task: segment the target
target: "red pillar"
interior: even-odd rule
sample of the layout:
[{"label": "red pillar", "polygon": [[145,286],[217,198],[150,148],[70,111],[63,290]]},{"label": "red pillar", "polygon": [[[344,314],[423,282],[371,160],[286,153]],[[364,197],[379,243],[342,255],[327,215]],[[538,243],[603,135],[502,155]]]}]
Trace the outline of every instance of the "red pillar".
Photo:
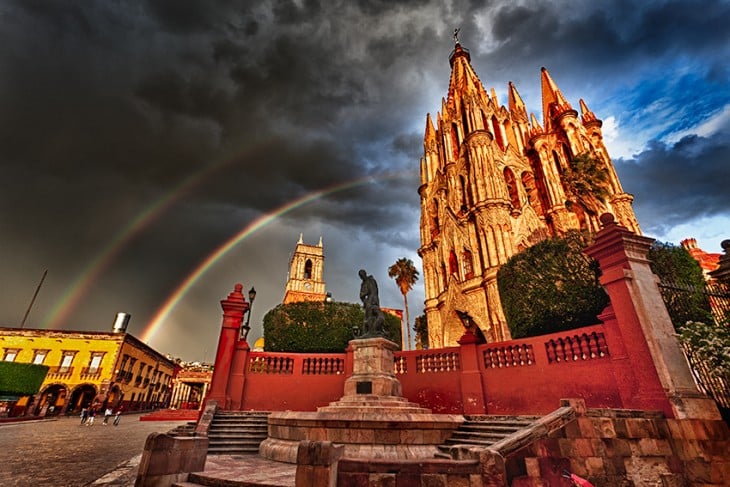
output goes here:
[{"label": "red pillar", "polygon": [[[651,271],[647,257],[648,251],[653,239],[634,234],[626,228],[615,223],[613,215],[605,214],[600,217],[603,228],[597,233],[593,244],[584,252],[598,261],[602,272],[601,283],[608,293],[615,319],[605,319],[606,337],[612,358],[616,365],[615,372],[624,407],[642,409],[658,409],[664,411],[669,417],[719,419],[716,406],[698,391],[680,346],[657,284],[659,280]],[[609,312],[605,318],[612,318]]]},{"label": "red pillar", "polygon": [[223,310],[223,318],[210,388],[206,401],[215,400],[221,409],[229,409],[231,404],[231,392],[229,388],[229,381],[231,374],[235,349],[240,337],[240,330],[245,313],[249,307],[242,293],[243,285],[236,284],[232,293],[220,303]]},{"label": "red pillar", "polygon": [[459,339],[461,362],[461,390],[463,409],[463,414],[481,415],[487,413],[485,399],[482,377],[479,367],[479,358],[477,348],[478,337],[469,330]]}]

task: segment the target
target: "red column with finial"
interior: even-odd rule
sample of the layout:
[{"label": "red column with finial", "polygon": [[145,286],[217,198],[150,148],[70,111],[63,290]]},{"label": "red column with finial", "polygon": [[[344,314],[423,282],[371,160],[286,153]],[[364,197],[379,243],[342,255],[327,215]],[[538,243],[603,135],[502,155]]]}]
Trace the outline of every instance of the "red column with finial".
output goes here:
[{"label": "red column with finial", "polygon": [[243,286],[238,282],[227,298],[221,301],[221,306],[223,310],[223,318],[210,388],[206,401],[216,400],[220,409],[229,409],[231,405],[231,391],[229,391],[229,384],[234,356],[240,337],[240,330],[244,316],[249,307],[242,293]]},{"label": "red column with finial", "polygon": [[637,235],[615,222],[613,215],[606,213],[601,216],[602,229],[595,235],[594,242],[584,252],[598,261],[602,272],[600,281],[610,297],[611,307],[603,318],[607,330],[606,337],[617,374],[616,378],[625,407],[639,409],[659,409],[670,417],[685,418],[719,419],[719,414],[715,405],[697,390],[685,358],[677,341],[674,329],[657,285],[658,279],[651,271],[647,256],[649,248],[654,239]]}]

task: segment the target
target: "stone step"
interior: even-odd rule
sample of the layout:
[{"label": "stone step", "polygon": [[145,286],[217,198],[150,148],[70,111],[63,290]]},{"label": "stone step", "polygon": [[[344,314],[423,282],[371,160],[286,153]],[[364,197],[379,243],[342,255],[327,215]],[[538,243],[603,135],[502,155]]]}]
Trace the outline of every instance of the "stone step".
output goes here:
[{"label": "stone step", "polygon": [[320,407],[317,412],[324,413],[347,414],[387,414],[391,415],[404,414],[425,414],[430,413],[430,410],[419,407],[398,407],[376,406],[342,406],[338,407]]},{"label": "stone step", "polygon": [[530,423],[518,425],[510,424],[509,425],[485,423],[486,424],[464,424],[460,430],[465,433],[476,434],[487,432],[488,433],[505,433],[510,434],[529,425]]},{"label": "stone step", "polygon": [[268,431],[268,427],[266,425],[262,426],[244,426],[237,428],[234,426],[216,426],[208,430],[208,436],[214,436],[227,435],[233,433],[257,435],[266,435]]},{"label": "stone step", "polygon": [[252,412],[231,412],[219,411],[215,415],[208,431],[209,446],[208,454],[243,454],[258,453],[259,446],[268,436],[268,413]]},{"label": "stone step", "polygon": [[284,482],[273,480],[238,480],[217,478],[201,473],[191,473],[187,482],[182,482],[172,483],[173,487],[258,487],[291,487],[294,482]]},{"label": "stone step", "polygon": [[439,446],[439,450],[444,454],[448,454],[455,445],[464,445],[488,447],[521,430],[527,427],[540,417],[538,416],[467,416],[465,422],[447,439],[443,445]]},{"label": "stone step", "polygon": [[216,422],[223,424],[257,424],[266,421],[267,415],[262,417],[228,417],[216,418]]}]

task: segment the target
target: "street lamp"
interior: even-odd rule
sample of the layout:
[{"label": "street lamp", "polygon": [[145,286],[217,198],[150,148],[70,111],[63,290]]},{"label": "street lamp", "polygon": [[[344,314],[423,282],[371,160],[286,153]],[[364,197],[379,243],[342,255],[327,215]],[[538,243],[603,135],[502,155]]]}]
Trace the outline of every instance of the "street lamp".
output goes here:
[{"label": "street lamp", "polygon": [[248,293],[249,301],[248,315],[247,318],[246,323],[243,327],[243,338],[244,342],[247,338],[248,334],[250,330],[250,321],[253,302],[256,296],[256,289],[252,286]]}]

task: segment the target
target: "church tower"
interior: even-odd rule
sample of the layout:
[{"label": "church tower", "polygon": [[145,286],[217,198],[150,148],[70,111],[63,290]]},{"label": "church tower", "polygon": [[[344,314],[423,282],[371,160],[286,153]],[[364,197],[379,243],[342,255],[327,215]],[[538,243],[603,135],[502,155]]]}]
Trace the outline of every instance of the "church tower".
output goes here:
[{"label": "church tower", "polygon": [[[605,212],[614,213],[617,222],[635,232],[641,233],[631,206],[633,197],[623,191],[603,141],[600,121],[580,99],[580,115],[567,101],[544,67],[541,71],[542,95],[542,126],[534,114],[529,114],[514,84],[508,83],[508,107],[499,104],[494,88],[488,94],[470,63],[470,53],[456,40],[456,46],[450,57],[452,71],[447,96],[435,121],[427,114],[424,141],[424,156],[420,161],[421,243],[419,254],[422,258],[430,345],[435,348],[455,345],[467,326],[482,334],[489,343],[511,339],[502,309],[497,286],[497,271],[511,256],[548,237],[562,235],[571,230],[581,230],[592,234],[600,228],[598,217]],[[585,167],[600,177],[591,177]]]},{"label": "church tower", "polygon": [[323,279],[323,269],[324,259],[322,237],[316,246],[304,244],[301,233],[290,262],[290,267],[283,304],[306,301],[325,301],[326,296],[325,283]]}]

